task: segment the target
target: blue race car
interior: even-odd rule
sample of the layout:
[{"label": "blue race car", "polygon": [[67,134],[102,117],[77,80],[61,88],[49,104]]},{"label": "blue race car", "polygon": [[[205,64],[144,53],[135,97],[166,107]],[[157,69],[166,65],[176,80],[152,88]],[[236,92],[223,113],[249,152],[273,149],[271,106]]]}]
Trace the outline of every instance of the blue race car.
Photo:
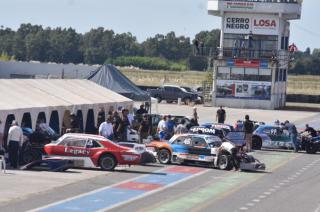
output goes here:
[{"label": "blue race car", "polygon": [[[263,148],[284,149],[293,149],[293,144],[288,132],[287,131],[282,129],[281,127],[272,125],[261,125],[253,132],[252,143],[252,148],[258,150],[260,150],[263,146]],[[299,139],[298,142],[300,143]]]},{"label": "blue race car", "polygon": [[[229,170],[233,168],[233,164],[231,155],[237,154],[237,146],[231,142],[228,141],[222,142],[220,138],[216,136],[200,134],[180,134],[178,135],[174,135],[168,142],[160,141],[154,141],[146,145],[148,150],[153,151],[157,154],[158,159],[160,163],[164,164],[173,163],[183,164],[185,163],[189,164],[190,163],[198,165],[205,165],[210,167],[217,168],[224,170]],[[240,169],[245,170],[256,171],[265,169],[265,165],[261,163],[257,160],[251,156],[250,156],[243,153],[238,156],[240,163]]]},{"label": "blue race car", "polygon": [[180,134],[178,135],[174,135],[168,142],[160,141],[154,141],[146,145],[148,150],[156,152],[159,162],[163,164],[176,163],[189,163],[204,164],[208,165],[212,167],[217,167],[221,169],[231,169],[232,167],[231,161],[228,153],[221,154],[218,158],[219,147],[221,146],[222,142],[220,138],[216,136],[199,134]]}]

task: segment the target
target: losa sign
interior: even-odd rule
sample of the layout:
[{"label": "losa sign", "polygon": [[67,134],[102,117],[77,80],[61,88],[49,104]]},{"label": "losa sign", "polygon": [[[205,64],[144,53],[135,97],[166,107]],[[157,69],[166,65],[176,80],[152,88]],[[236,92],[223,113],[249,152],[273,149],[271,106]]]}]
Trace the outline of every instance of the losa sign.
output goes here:
[{"label": "losa sign", "polygon": [[246,14],[228,14],[225,16],[224,27],[224,32],[226,33],[239,34],[249,34],[251,30],[253,34],[270,35],[277,35],[279,31],[279,19],[277,16],[259,15],[261,16]]}]

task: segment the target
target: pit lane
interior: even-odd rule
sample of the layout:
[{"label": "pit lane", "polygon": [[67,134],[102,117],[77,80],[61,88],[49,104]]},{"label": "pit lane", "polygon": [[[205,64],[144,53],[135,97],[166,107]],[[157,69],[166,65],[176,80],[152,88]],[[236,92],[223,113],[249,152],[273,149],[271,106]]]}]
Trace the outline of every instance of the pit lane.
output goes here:
[{"label": "pit lane", "polygon": [[[0,184],[1,195],[0,198],[0,211],[24,211],[40,207],[59,201],[98,189],[102,187],[109,186],[129,179],[156,172],[160,169],[168,167],[157,164],[155,166],[145,167],[121,167],[118,171],[111,173],[98,170],[82,170],[76,169],[66,173],[28,172],[9,170],[6,175],[1,174],[0,178],[4,183]],[[179,184],[173,187],[144,198],[133,202],[138,205],[126,204],[115,209],[125,211],[130,208],[140,210],[142,206],[148,205],[152,205],[153,201],[157,203],[161,200],[166,199],[170,201],[177,195],[183,191],[189,193],[193,192],[190,188],[201,188],[206,185],[201,182],[209,182],[210,179],[223,181],[227,175],[232,175],[238,173],[227,172],[210,169],[207,173]],[[233,109],[227,108],[227,122],[232,123],[248,114],[255,120],[262,120],[266,122],[272,122],[276,119],[283,120],[289,120],[299,125],[310,122],[319,123],[319,113],[309,112],[282,111],[249,110]],[[159,104],[158,109],[160,114],[166,114],[185,115],[192,114],[192,107],[163,104]],[[198,113],[201,123],[209,122],[213,122],[215,116],[216,108],[198,107]],[[265,162],[260,156],[264,152],[257,152],[257,158]],[[266,176],[271,180],[276,172],[271,175]],[[238,209],[247,203],[240,203]],[[292,155],[289,151],[287,154]],[[151,200],[154,196],[155,200]],[[296,171],[296,168],[291,169]],[[308,157],[303,155],[302,157]]]}]

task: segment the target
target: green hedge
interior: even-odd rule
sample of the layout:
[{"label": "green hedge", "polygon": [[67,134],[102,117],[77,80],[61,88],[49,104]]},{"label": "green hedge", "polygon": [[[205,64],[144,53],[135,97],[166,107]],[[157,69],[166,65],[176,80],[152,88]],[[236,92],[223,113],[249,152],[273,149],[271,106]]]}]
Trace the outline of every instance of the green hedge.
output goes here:
[{"label": "green hedge", "polygon": [[162,58],[154,57],[146,57],[132,56],[130,57],[122,56],[116,58],[107,60],[106,62],[109,63],[113,64],[117,66],[131,66],[138,67],[142,69],[157,70],[164,70],[181,71],[188,70],[188,67],[185,62],[181,62],[179,63],[170,61]]}]

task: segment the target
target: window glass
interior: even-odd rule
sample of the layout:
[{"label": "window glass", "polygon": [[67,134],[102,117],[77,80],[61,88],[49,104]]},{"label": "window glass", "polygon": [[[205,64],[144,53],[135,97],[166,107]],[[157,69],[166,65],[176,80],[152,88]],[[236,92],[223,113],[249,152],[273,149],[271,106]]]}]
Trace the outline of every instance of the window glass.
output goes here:
[{"label": "window glass", "polygon": [[178,139],[177,137],[175,141],[173,141],[173,144],[180,145],[185,145],[185,142],[184,141],[189,137],[185,136],[179,136]]},{"label": "window glass", "polygon": [[84,138],[80,138],[68,137],[63,140],[64,145],[72,147],[85,147],[86,143],[86,139]]},{"label": "window glass", "polygon": [[92,139],[89,139],[87,142],[86,147],[89,148],[97,148],[101,147],[99,143],[96,141]]},{"label": "window glass", "polygon": [[259,81],[264,81],[271,82],[272,80],[272,74],[271,69],[259,69]]},{"label": "window glass", "polygon": [[244,68],[231,68],[231,75],[230,79],[233,80],[243,80],[244,76]]},{"label": "window glass", "polygon": [[196,137],[192,137],[192,145],[195,146],[205,147],[208,146],[204,138],[198,137],[194,136]]},{"label": "window glass", "polygon": [[257,81],[259,78],[259,72],[258,68],[247,68],[246,67],[245,72],[244,80],[253,81]]},{"label": "window glass", "polygon": [[230,68],[228,67],[218,67],[217,78],[217,79],[224,80],[229,80],[230,78]]}]

